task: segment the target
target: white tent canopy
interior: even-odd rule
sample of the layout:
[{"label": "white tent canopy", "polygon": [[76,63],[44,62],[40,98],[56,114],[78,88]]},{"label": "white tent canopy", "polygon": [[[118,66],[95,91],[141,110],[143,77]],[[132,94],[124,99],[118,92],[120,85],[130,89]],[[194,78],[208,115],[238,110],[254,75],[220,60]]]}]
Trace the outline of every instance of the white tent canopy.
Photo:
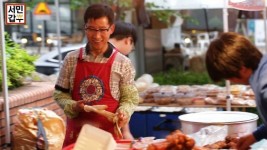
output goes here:
[{"label": "white tent canopy", "polygon": [[[223,9],[225,6],[225,1],[229,1],[227,0],[174,0],[145,0],[145,3],[149,3],[153,2],[155,4],[159,6],[162,6],[162,8],[165,8],[173,10],[177,10],[192,9],[200,9],[204,8],[209,9]],[[233,2],[241,2],[245,0],[243,0],[230,0]],[[267,0],[266,0],[265,4],[267,7]],[[230,8],[232,7],[227,7]]]},{"label": "white tent canopy", "polygon": [[152,2],[157,5],[160,6],[164,7],[162,8],[167,8],[172,10],[176,10],[193,9],[203,9],[201,8],[219,9],[224,7],[224,0],[174,0],[145,0],[146,3],[150,3]]}]

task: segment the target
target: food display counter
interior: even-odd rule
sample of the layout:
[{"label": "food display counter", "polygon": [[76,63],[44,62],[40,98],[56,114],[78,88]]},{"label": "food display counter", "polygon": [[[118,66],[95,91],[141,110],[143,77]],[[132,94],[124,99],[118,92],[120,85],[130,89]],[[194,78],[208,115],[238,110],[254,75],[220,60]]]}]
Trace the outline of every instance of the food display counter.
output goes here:
[{"label": "food display counter", "polygon": [[210,108],[214,107],[218,108],[225,108],[227,101],[226,97],[230,97],[231,107],[234,109],[239,108],[243,108],[254,107],[256,106],[254,94],[249,86],[241,85],[231,85],[230,90],[231,95],[226,95],[226,88],[210,84],[205,85],[180,85],[176,86],[170,85],[163,85],[147,89],[144,91],[140,92],[140,106],[157,106],[180,107],[197,107]]},{"label": "food display counter", "polygon": [[[148,89],[140,94],[140,102],[133,115],[130,122],[130,128],[133,135],[136,138],[140,137],[153,136],[157,138],[163,138],[174,130],[181,129],[181,123],[179,119],[178,120],[179,116],[184,114],[196,112],[209,111],[217,111],[226,110],[226,101],[225,88],[214,85],[193,86],[185,85],[175,86],[168,85],[164,86],[160,86]],[[237,85],[231,87],[231,110],[235,111],[239,111],[246,112],[248,108],[255,108],[255,104],[254,95],[249,87]]]},{"label": "food display counter", "polygon": [[[138,106],[137,110],[133,115],[130,123],[131,131],[135,138],[138,139],[142,137],[154,137],[157,139],[163,139],[170,140],[170,135],[174,135],[175,133],[179,133],[179,136],[184,135],[189,135],[194,138],[195,143],[199,149],[218,149],[220,148],[225,149],[229,149],[234,148],[236,144],[236,139],[233,143],[228,138],[234,138],[248,133],[253,131],[257,126],[257,122],[258,116],[252,113],[236,111],[217,111],[214,105],[210,105],[209,104],[210,108],[206,108],[200,107],[196,109],[206,109],[206,112],[192,113],[186,113],[185,108],[183,107],[172,107],[176,105],[160,106],[156,105],[152,106],[143,106],[146,104],[142,104],[142,106]],[[156,147],[158,148],[163,146],[167,143],[163,142],[162,142],[152,144],[152,147]],[[153,148],[149,149],[151,145],[149,145],[147,150],[153,150]],[[203,130],[198,130],[203,128]],[[240,107],[236,106],[238,108]]]},{"label": "food display counter", "polygon": [[[136,109],[134,113],[131,118],[130,124],[130,128],[133,135],[136,138],[140,137],[153,136],[157,138],[162,138],[164,137],[173,131],[179,129],[181,129],[181,123],[179,119],[178,119],[180,115],[197,112],[210,111],[219,111],[224,110],[226,109],[226,105],[220,104],[221,105],[207,104],[203,103],[203,104],[198,103],[200,104],[181,105],[173,103],[165,105],[161,105],[154,103],[141,103]],[[239,111],[246,112],[248,108],[255,108],[255,106],[237,105],[231,105],[232,110],[235,111]]]}]

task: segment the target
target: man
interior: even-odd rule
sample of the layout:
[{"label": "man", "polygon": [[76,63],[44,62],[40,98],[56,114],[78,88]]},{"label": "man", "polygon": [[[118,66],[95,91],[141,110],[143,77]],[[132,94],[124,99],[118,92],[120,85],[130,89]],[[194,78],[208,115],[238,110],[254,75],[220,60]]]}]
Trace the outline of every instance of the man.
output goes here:
[{"label": "man", "polygon": [[[127,56],[130,52],[131,53],[137,40],[137,32],[135,27],[133,24],[125,22],[118,21],[116,22],[115,23],[115,29],[113,33],[111,34],[109,42],[115,46],[116,47],[118,51]],[[124,138],[127,139],[134,140],[134,138],[130,131],[129,124],[126,124],[122,129],[122,133]]]},{"label": "man", "polygon": [[111,34],[109,42],[114,45],[117,49],[118,51],[127,56],[133,49],[134,51],[134,46],[137,40],[137,32],[135,27],[133,24],[125,22],[124,22],[119,21],[115,22],[115,29],[113,33]]},{"label": "man", "polygon": [[263,56],[261,52],[247,39],[241,35],[235,33],[227,32],[229,33],[224,33],[217,39],[211,42],[206,55],[206,64],[209,75],[213,81],[219,81],[225,79],[229,80],[234,83],[243,84],[249,84],[253,90],[255,95],[257,107],[260,116],[264,123],[257,128],[253,133],[240,137],[237,147],[237,149],[241,150],[245,150],[249,149],[250,145],[256,142],[267,138],[267,127],[266,129],[267,121],[267,77],[266,79],[267,71],[267,55]]},{"label": "man", "polygon": [[55,88],[54,98],[59,105],[64,111],[67,117],[67,124],[65,140],[63,146],[66,146],[75,142],[82,126],[87,123],[95,126],[112,133],[115,138],[118,138],[114,131],[114,123],[110,121],[105,117],[93,112],[88,112],[84,111],[85,105],[96,106],[106,105],[107,107],[106,111],[115,113],[118,118],[118,123],[120,127],[126,126],[138,102],[138,92],[134,84],[135,70],[129,59],[125,56],[117,52],[113,45],[111,45],[108,41],[115,28],[114,21],[114,13],[109,6],[101,4],[93,4],[87,8],[84,17],[84,28],[88,41],[86,47],[69,53],[65,58],[61,69],[59,75]]}]

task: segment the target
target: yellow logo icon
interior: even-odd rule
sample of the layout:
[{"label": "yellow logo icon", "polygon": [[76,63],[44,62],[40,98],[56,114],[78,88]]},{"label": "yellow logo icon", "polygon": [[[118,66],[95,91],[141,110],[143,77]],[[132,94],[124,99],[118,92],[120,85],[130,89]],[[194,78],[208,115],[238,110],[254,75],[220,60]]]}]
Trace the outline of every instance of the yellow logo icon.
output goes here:
[{"label": "yellow logo icon", "polygon": [[34,11],[34,14],[37,15],[51,15],[51,11],[47,4],[48,3],[43,2],[39,2],[41,3],[38,3]]},{"label": "yellow logo icon", "polygon": [[19,19],[23,19],[24,16],[20,14],[17,14],[17,18]]}]

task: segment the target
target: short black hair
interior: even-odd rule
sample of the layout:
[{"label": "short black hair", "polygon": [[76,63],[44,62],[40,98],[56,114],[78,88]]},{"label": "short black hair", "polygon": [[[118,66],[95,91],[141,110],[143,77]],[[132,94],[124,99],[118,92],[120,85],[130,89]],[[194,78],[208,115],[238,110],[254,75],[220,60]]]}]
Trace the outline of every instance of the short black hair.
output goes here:
[{"label": "short black hair", "polygon": [[136,28],[133,24],[125,22],[120,21],[116,21],[115,24],[115,29],[113,33],[111,34],[110,38],[114,38],[118,40],[120,40],[124,38],[131,37],[132,37],[134,45],[136,43],[137,39],[137,33]]},{"label": "short black hair", "polygon": [[114,22],[115,17],[114,16],[114,12],[110,6],[103,4],[93,4],[89,6],[86,10],[84,14],[84,21],[85,25],[87,23],[89,19],[97,19],[103,17],[107,17],[110,25],[112,25]]}]

